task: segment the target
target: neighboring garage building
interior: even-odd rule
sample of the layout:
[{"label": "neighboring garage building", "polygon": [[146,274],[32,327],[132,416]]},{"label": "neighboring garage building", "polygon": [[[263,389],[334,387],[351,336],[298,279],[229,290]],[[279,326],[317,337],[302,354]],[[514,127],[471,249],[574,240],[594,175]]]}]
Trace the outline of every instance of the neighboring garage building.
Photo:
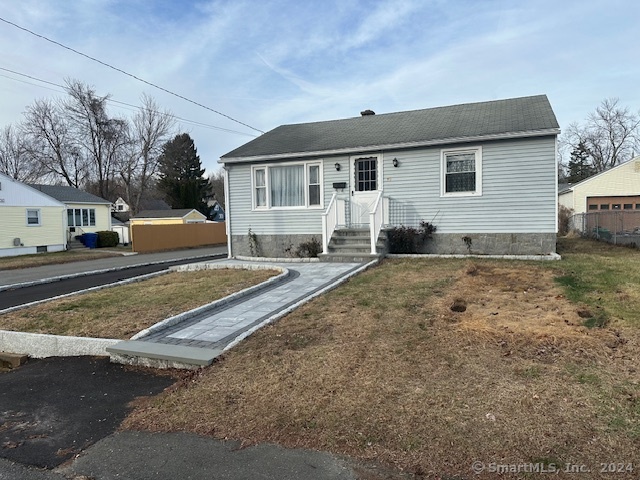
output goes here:
[{"label": "neighboring garage building", "polygon": [[640,157],[636,157],[630,161],[598,174],[560,190],[558,198],[559,204],[573,210],[575,214],[622,210],[623,211],[640,211]]},{"label": "neighboring garage building", "polygon": [[179,224],[204,223],[206,222],[206,216],[195,209],[172,209],[168,210],[148,210],[142,211],[130,219],[131,226],[138,225],[156,225]]}]

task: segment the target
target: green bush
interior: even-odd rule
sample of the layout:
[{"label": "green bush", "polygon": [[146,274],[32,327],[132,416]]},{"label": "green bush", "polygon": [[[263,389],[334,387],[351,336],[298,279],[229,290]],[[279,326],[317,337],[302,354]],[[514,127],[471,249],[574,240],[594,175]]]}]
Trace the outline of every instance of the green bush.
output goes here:
[{"label": "green bush", "polygon": [[400,253],[404,254],[413,253],[419,253],[420,249],[436,230],[435,225],[421,220],[419,228],[405,226],[395,227],[387,231],[387,235],[390,253]]},{"label": "green bush", "polygon": [[99,231],[95,233],[97,233],[98,237],[97,248],[109,247],[116,247],[119,242],[119,236],[117,232],[111,231]]},{"label": "green bush", "polygon": [[318,257],[319,254],[322,253],[322,246],[320,242],[313,236],[308,242],[303,242],[299,244],[295,252],[297,257]]}]

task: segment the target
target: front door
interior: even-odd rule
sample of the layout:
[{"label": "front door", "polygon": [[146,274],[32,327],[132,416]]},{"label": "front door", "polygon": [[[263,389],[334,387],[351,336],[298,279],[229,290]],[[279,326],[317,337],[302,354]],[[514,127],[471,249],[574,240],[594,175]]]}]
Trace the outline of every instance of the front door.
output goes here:
[{"label": "front door", "polygon": [[373,155],[352,157],[350,169],[351,177],[351,227],[365,227],[369,225],[369,215],[372,210],[379,191],[382,187],[381,182],[382,178],[381,171],[381,156]]}]

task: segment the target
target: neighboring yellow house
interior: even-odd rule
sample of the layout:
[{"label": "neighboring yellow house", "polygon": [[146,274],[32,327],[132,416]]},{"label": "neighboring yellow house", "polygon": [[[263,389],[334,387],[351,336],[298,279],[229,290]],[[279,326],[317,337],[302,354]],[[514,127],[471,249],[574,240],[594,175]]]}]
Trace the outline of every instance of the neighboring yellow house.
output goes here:
[{"label": "neighboring yellow house", "polygon": [[599,211],[613,211],[617,210],[628,211],[640,211],[640,156],[604,172],[600,173],[570,186],[558,192],[558,200],[559,204],[573,210],[575,214],[584,213],[593,213]]},{"label": "neighboring yellow house", "polygon": [[86,233],[95,233],[99,231],[108,231],[112,229],[111,216],[111,202],[100,197],[69,186],[49,185],[29,185],[54,199],[65,204],[66,212],[64,223],[67,233],[67,237],[70,241],[74,236]]},{"label": "neighboring yellow house", "polygon": [[65,250],[67,244],[64,226],[65,205],[27,185],[19,182],[3,174],[0,174],[0,228],[0,256],[12,256]]},{"label": "neighboring yellow house", "polygon": [[206,221],[206,216],[195,209],[172,209],[168,210],[145,210],[130,218],[130,225],[155,225],[178,224],[205,223]]}]

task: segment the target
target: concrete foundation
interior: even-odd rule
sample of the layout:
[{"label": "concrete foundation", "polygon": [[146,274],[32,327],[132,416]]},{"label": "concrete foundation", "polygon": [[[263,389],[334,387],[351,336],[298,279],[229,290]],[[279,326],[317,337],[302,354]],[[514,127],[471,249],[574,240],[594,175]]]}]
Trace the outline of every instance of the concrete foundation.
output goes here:
[{"label": "concrete foundation", "polygon": [[417,253],[438,254],[464,254],[487,255],[547,255],[556,252],[556,233],[485,233],[463,234],[447,234],[435,233]]},{"label": "concrete foundation", "polygon": [[322,242],[322,234],[280,234],[278,235],[255,235],[255,242],[250,242],[249,235],[232,235],[231,239],[232,243],[232,254],[235,258],[236,256],[257,257],[267,257],[271,258],[286,257],[292,258],[297,257],[295,253],[301,243],[310,241],[315,238],[321,246]]}]

